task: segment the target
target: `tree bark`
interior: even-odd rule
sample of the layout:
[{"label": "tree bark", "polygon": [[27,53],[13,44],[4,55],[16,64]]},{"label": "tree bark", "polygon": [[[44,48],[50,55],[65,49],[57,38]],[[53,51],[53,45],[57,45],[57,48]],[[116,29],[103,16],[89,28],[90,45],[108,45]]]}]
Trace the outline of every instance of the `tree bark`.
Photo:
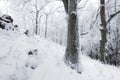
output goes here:
[{"label": "tree bark", "polygon": [[68,14],[68,0],[62,0],[63,2],[66,13]]},{"label": "tree bark", "polygon": [[38,16],[39,12],[37,10],[36,12],[36,26],[35,33],[37,36],[38,32]]},{"label": "tree bark", "polygon": [[100,52],[101,56],[100,54],[100,60],[103,62],[105,62],[105,57],[104,59],[105,55],[105,46],[107,39],[106,35],[107,37],[107,26],[105,12],[105,0],[100,0],[100,4],[101,6],[100,11],[101,25],[102,28],[100,30],[101,34],[100,47]]},{"label": "tree bark", "polygon": [[[79,65],[78,67],[79,61],[79,29],[78,24],[77,9],[77,0],[69,0],[65,1],[68,2],[67,6],[68,4],[68,9],[66,12],[67,13],[68,12],[68,28],[67,41],[67,45],[65,57],[65,63],[73,69],[75,69],[79,72],[80,72],[79,69]],[[62,1],[64,2],[65,0]],[[65,2],[64,5],[65,7]],[[64,8],[66,9],[67,9],[67,8]]]},{"label": "tree bark", "polygon": [[46,22],[45,33],[45,38],[47,38],[47,30],[48,32],[47,28],[47,24],[48,18],[48,14],[46,14]]}]

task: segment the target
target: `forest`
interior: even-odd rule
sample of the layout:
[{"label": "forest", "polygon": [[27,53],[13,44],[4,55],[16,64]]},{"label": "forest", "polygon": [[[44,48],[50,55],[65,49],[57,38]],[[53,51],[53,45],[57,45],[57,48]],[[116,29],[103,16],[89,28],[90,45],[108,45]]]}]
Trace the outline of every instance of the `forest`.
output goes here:
[{"label": "forest", "polygon": [[0,71],[1,69],[0,76],[0,80],[119,80],[120,72],[120,14],[120,0],[0,0]]}]

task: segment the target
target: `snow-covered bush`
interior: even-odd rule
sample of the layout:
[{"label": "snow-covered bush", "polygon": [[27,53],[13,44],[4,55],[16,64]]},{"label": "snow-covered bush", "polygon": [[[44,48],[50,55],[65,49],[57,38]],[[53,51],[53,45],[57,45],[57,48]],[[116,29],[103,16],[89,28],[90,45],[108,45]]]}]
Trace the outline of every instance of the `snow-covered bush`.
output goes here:
[{"label": "snow-covered bush", "polygon": [[34,50],[32,50],[28,52],[28,55],[29,57],[25,65],[27,66],[25,67],[28,67],[32,69],[35,69],[38,65],[38,59],[39,61],[38,54],[38,50],[36,49]]}]

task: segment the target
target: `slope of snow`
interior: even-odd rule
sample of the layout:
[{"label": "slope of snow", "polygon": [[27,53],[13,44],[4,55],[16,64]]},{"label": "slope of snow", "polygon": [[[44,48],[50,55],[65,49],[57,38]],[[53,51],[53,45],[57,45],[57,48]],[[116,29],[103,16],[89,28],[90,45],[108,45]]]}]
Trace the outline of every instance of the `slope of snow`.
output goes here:
[{"label": "slope of snow", "polygon": [[[15,32],[0,30],[0,80],[119,80],[120,72],[120,68],[117,68],[113,66],[107,65],[102,64],[98,61],[93,60],[88,57],[84,55],[81,55],[82,69],[82,74],[79,74],[75,71],[65,65],[63,61],[64,51],[65,53],[65,48],[57,44],[56,44],[49,40],[44,39],[34,35],[29,36],[29,37],[20,33],[16,32]],[[32,50],[38,50],[38,54],[36,55],[28,55],[27,53]],[[36,68],[35,69],[31,69],[30,65],[31,66],[36,66]]]}]

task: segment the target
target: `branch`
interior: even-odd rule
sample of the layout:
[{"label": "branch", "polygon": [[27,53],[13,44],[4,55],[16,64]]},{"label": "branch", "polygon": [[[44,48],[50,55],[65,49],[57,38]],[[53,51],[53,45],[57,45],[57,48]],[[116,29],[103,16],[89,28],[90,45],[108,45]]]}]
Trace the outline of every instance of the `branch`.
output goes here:
[{"label": "branch", "polygon": [[45,4],[40,8],[39,8],[38,12],[39,12],[45,8],[43,7],[45,7],[50,3],[48,2]]},{"label": "branch", "polygon": [[[107,10],[113,9],[115,6],[110,6],[112,7],[106,7]],[[120,5],[116,5],[116,7],[120,7]]]},{"label": "branch", "polygon": [[[85,0],[87,1],[82,5],[84,6],[77,8],[80,9],[81,9],[85,7],[88,1],[89,0]],[[80,1],[81,1],[82,0],[80,0]]]},{"label": "branch", "polygon": [[90,32],[83,32],[85,33],[81,33],[80,35],[86,35]]},{"label": "branch", "polygon": [[58,7],[50,13],[53,14],[54,14],[54,12],[58,10],[58,9],[63,7],[64,6],[60,6]]},{"label": "branch", "polygon": [[68,0],[62,0],[65,8],[66,13],[68,13]]},{"label": "branch", "polygon": [[100,6],[97,11],[97,13],[95,19],[92,23],[90,27],[90,29],[95,25],[99,16],[100,10]]},{"label": "branch", "polygon": [[29,2],[32,0],[26,0],[28,1],[24,1],[23,6],[24,6]]},{"label": "branch", "polygon": [[117,12],[111,15],[110,14],[110,18],[106,21],[108,23],[116,16],[120,13],[120,11],[117,11]]}]

